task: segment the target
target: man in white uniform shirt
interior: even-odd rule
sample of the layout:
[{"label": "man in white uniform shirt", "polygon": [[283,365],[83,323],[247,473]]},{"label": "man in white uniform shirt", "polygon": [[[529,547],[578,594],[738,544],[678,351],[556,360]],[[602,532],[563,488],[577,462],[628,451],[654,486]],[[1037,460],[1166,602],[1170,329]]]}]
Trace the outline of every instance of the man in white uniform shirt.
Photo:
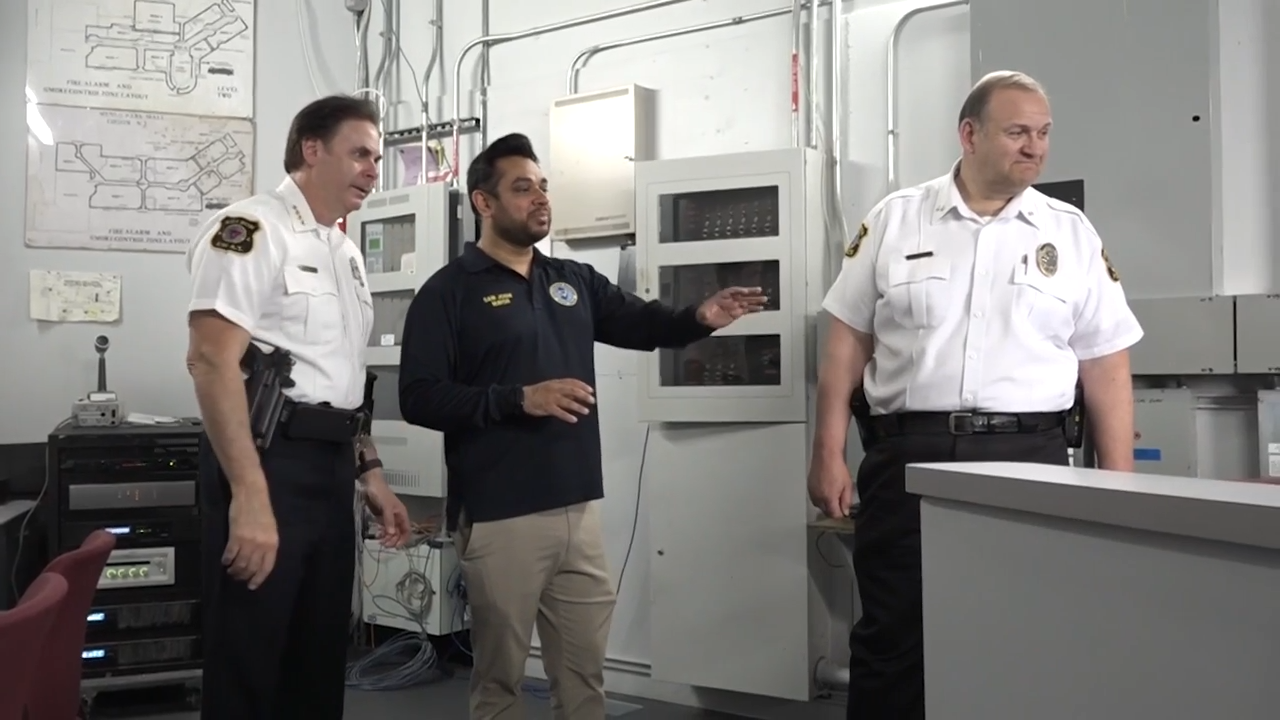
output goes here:
[{"label": "man in white uniform shirt", "polygon": [[[357,417],[366,395],[365,349],[373,324],[373,308],[359,248],[335,225],[359,207],[376,182],[379,161],[378,110],[365,100],[336,95],[313,102],[296,115],[286,144],[284,181],[275,191],[257,195],[218,212],[200,232],[187,257],[194,285],[189,310],[189,366],[207,434],[200,451],[199,489],[203,530],[203,688],[201,717],[205,720],[341,719],[343,712],[346,656],[356,548],[352,514],[357,475],[372,509],[381,513],[386,545],[401,545],[411,533],[405,508],[386,484],[376,452]],[[288,350],[294,361],[285,409],[269,446],[260,453],[252,435],[241,360],[252,341],[267,351]]]},{"label": "man in white uniform shirt", "polygon": [[1048,151],[1051,118],[1048,99],[1038,83],[1022,73],[997,72],[978,81],[960,112],[961,159],[946,176],[888,196],[873,208],[848,247],[840,275],[823,303],[832,318],[819,373],[817,428],[809,477],[810,498],[827,516],[850,515],[854,496],[845,454],[852,396],[861,388],[871,409],[866,455],[857,473],[854,566],[863,613],[852,630],[848,719],[853,720],[922,720],[924,699],[919,499],[904,490],[906,464],[955,461],[1012,461],[1067,464],[1064,413],[1073,406],[1078,379],[1083,387],[1090,429],[1102,469],[1133,469],[1133,403],[1128,351],[1143,336],[1097,232],[1079,209],[1034,190]]}]

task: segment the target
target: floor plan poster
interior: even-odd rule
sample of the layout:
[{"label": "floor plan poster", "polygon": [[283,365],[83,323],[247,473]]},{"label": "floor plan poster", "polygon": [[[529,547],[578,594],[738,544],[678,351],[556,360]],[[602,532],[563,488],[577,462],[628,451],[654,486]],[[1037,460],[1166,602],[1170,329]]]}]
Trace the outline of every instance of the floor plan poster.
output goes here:
[{"label": "floor plan poster", "polygon": [[26,236],[27,246],[183,253],[202,223],[217,210],[252,195],[253,129],[249,120],[212,118],[38,105],[40,120],[48,126],[51,143],[28,142]]},{"label": "floor plan poster", "polygon": [[37,103],[212,116],[250,118],[253,114],[254,0],[31,0],[28,16],[28,86]]}]

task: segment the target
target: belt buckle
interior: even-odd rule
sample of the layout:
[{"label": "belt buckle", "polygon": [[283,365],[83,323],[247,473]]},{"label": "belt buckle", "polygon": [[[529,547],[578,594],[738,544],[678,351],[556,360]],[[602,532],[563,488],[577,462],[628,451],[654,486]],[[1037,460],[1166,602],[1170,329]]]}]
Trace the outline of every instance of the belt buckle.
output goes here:
[{"label": "belt buckle", "polygon": [[971,412],[953,412],[948,415],[947,422],[948,432],[952,435],[971,435],[975,433],[973,420],[974,414]]}]

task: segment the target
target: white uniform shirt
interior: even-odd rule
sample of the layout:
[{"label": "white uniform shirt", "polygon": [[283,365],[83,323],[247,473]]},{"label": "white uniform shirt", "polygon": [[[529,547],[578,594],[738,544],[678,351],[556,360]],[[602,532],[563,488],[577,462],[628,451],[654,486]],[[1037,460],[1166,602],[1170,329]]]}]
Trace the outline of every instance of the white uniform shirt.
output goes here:
[{"label": "white uniform shirt", "polygon": [[864,376],[864,391],[874,414],[918,411],[1055,412],[1072,406],[1080,362],[1131,348],[1144,336],[1095,229],[1079,209],[1028,188],[993,219],[980,218],[967,207],[954,183],[954,172],[919,186],[895,192],[874,207],[846,253],[841,273],[824,300],[823,308],[853,329],[874,336],[875,350]]},{"label": "white uniform shirt", "polygon": [[302,403],[327,403],[342,409],[357,409],[364,400],[366,349],[373,325],[373,308],[360,248],[339,229],[319,226],[305,198],[292,179],[287,178],[275,191],[250,197],[219,212],[206,223],[187,253],[187,265],[194,283],[189,311],[213,310],[248,331],[253,339],[268,350],[277,346],[291,351],[295,361],[291,376],[296,386],[285,391],[290,398]]}]

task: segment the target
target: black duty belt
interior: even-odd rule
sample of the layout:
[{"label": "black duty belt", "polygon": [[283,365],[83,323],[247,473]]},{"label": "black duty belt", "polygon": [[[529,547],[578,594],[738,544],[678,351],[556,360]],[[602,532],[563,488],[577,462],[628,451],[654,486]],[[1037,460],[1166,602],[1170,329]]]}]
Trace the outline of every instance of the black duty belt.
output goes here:
[{"label": "black duty belt", "polygon": [[339,409],[328,405],[307,404],[286,400],[280,416],[279,428],[285,437],[294,440],[348,443],[357,436],[362,425],[363,416],[359,411]]},{"label": "black duty belt", "polygon": [[1065,412],[1041,413],[936,412],[909,412],[871,417],[871,427],[876,436],[883,437],[917,434],[946,434],[959,436],[979,434],[1011,434],[1040,432],[1062,427],[1065,420]]}]

